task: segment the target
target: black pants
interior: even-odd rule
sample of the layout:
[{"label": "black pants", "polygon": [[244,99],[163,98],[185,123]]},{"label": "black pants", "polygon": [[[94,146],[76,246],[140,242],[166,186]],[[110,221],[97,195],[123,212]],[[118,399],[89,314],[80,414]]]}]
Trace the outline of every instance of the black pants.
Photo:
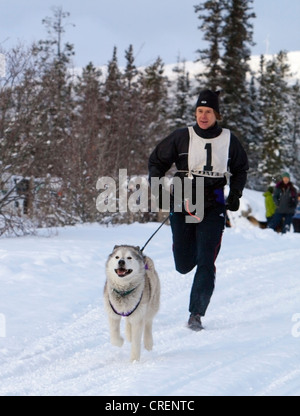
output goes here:
[{"label": "black pants", "polygon": [[299,233],[300,233],[300,219],[298,218],[293,218],[293,220],[294,232]]},{"label": "black pants", "polygon": [[215,272],[216,274],[215,262],[221,246],[221,242],[225,224],[225,208],[222,204],[207,211],[202,222],[195,224],[190,224],[185,222],[186,213],[174,213],[171,217],[171,224],[173,236],[173,252],[176,269],[179,273],[185,274],[189,272],[196,266],[197,266],[191,291],[189,309],[190,313],[204,316],[214,290],[215,284]]},{"label": "black pants", "polygon": [[[290,228],[292,221],[293,214],[283,214],[275,212],[275,213],[268,225],[268,228],[271,228],[276,231],[276,229],[281,223],[282,225],[282,234],[284,234],[290,230]],[[283,221],[283,225],[282,223]]]}]

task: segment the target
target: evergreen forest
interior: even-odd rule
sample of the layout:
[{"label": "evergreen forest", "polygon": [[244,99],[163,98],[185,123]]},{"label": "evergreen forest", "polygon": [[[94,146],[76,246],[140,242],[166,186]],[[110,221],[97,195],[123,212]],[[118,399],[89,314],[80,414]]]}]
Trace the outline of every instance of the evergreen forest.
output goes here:
[{"label": "evergreen forest", "polygon": [[[126,169],[129,178],[135,176],[147,176],[148,158],[155,145],[175,129],[194,123],[195,104],[200,90],[206,88],[221,91],[222,125],[231,129],[240,140],[248,153],[250,165],[247,187],[261,192],[277,181],[283,171],[288,171],[295,185],[300,186],[300,87],[298,81],[293,81],[286,51],[280,51],[270,58],[260,57],[259,70],[255,72],[250,68],[251,48],[253,44],[253,23],[255,16],[252,6],[253,0],[208,0],[199,2],[194,8],[199,26],[199,41],[205,41],[205,48],[196,51],[196,60],[203,64],[203,72],[191,75],[186,68],[186,63],[180,60],[174,65],[172,80],[165,74],[165,64],[159,56],[148,67],[136,67],[134,45],[129,45],[127,50],[119,51],[117,45],[113,48],[111,58],[105,67],[97,68],[91,61],[79,70],[73,67],[72,59],[76,52],[75,46],[67,41],[67,26],[72,19],[69,13],[58,7],[54,8],[50,17],[46,17],[41,23],[45,28],[45,38],[30,45],[19,44],[6,51],[0,44],[0,52],[6,59],[5,77],[0,78],[0,235],[11,233],[20,234],[31,232],[37,227],[63,226],[89,222],[112,223],[157,220],[157,213],[145,212],[107,214],[96,210],[96,201],[100,191],[95,187],[99,177],[109,177],[118,180],[120,169]],[[118,53],[124,54],[127,64],[121,68],[118,62]]]}]

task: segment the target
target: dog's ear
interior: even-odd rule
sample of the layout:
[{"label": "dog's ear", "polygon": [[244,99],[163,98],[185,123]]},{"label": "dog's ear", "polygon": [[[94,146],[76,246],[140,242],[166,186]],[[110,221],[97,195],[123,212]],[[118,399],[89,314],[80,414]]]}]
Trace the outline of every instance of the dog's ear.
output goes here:
[{"label": "dog's ear", "polygon": [[114,250],[122,246],[118,245],[115,245],[113,249]]},{"label": "dog's ear", "polygon": [[139,252],[140,252],[140,247],[139,246],[135,246],[134,249]]}]

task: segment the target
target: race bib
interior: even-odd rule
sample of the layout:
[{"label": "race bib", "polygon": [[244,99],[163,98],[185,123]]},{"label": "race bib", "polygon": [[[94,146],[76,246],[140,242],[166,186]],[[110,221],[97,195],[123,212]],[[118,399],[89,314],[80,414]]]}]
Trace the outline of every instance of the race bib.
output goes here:
[{"label": "race bib", "polygon": [[188,158],[189,174],[200,176],[215,178],[220,178],[226,176],[228,173],[228,162],[229,156],[230,136],[231,134],[229,129],[223,129],[221,135],[215,138],[209,139],[203,138],[197,135],[192,127],[189,127],[189,133],[190,137]]}]

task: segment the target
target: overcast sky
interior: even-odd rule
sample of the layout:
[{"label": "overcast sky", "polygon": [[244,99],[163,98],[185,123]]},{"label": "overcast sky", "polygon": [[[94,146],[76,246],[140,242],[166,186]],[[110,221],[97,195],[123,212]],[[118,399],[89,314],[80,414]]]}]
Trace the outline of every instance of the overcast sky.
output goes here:
[{"label": "overcast sky", "polygon": [[[199,22],[193,6],[201,2],[197,0],[0,0],[0,45],[5,48],[9,48],[19,41],[29,44],[35,40],[45,39],[47,35],[46,30],[42,23],[42,19],[52,15],[51,7],[62,7],[64,11],[70,12],[69,23],[73,23],[75,27],[70,24],[66,29],[64,40],[74,44],[75,48],[74,66],[85,66],[91,61],[97,66],[105,65],[111,58],[114,45],[118,47],[118,57],[120,66],[124,64],[124,52],[131,43],[133,45],[137,66],[150,65],[159,55],[163,60],[165,64],[176,62],[179,55],[182,59],[194,61],[197,57],[196,50],[205,46],[201,33],[197,27]],[[253,21],[254,27],[254,38],[256,45],[252,50],[253,54],[277,53],[281,50],[291,51],[300,50],[299,33],[300,0],[254,0],[254,11],[257,16]]]}]

